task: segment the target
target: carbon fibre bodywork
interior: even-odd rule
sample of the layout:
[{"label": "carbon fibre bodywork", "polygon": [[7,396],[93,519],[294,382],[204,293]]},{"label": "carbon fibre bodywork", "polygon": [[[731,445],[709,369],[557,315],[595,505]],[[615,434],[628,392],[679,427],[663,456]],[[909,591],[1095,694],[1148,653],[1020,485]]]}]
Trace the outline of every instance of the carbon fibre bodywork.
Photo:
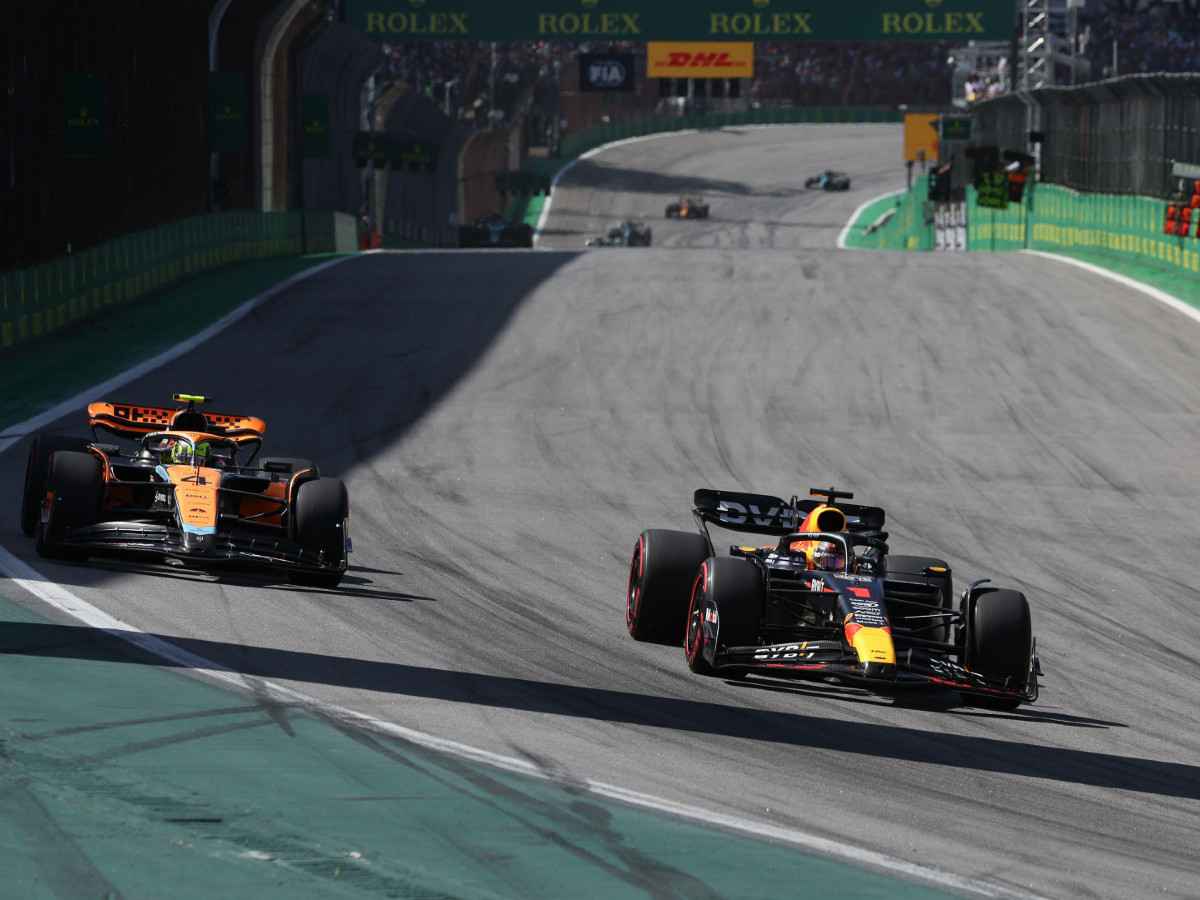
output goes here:
[{"label": "carbon fibre bodywork", "polygon": [[[883,509],[836,502],[851,495],[829,489],[823,501],[705,490],[696,491],[693,509],[709,554],[692,581],[683,636],[684,650],[693,671],[737,678],[750,674],[851,683],[880,694],[895,696],[930,688],[958,691],[970,702],[1008,707],[1037,700],[1040,666],[1032,633],[1009,641],[1018,674],[999,677],[990,672],[974,638],[976,609],[984,596],[995,591],[984,582],[971,583],[953,605],[950,567],[940,560],[897,556],[890,568]],[[776,537],[769,545],[732,545],[727,557],[718,555],[708,526]],[[646,531],[635,550],[627,604],[627,623],[635,615],[647,563]],[[841,565],[835,570],[813,569],[811,551],[817,546],[841,548]]]},{"label": "carbon fibre bodywork", "polygon": [[[315,465],[302,459],[265,459],[253,465],[267,425],[259,418],[200,412],[190,400],[186,409],[98,403],[88,406],[94,438],[39,437],[29,451],[24,502],[36,516],[22,509],[23,529],[37,537],[39,554],[75,558],[97,555],[143,555],[199,567],[242,566],[336,579],[347,567],[349,509],[343,486],[334,479],[322,479]],[[338,522],[321,524],[328,531],[336,528],[340,535],[317,546],[305,544],[297,521],[302,487],[313,481],[339,485],[344,502],[334,507]],[[71,486],[71,498],[55,480],[55,459],[64,452],[93,476]],[[126,448],[95,439],[96,428],[135,442]],[[60,506],[66,499],[74,511],[66,516]]]}]

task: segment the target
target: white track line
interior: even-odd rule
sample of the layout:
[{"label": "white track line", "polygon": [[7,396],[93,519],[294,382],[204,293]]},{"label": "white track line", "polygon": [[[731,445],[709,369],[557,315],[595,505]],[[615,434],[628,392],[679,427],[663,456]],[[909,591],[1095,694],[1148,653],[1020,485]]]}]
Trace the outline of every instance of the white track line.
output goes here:
[{"label": "white track line", "polygon": [[95,385],[39,414],[0,433],[0,455],[29,434],[95,400],[97,396],[106,394],[184,355],[239,321],[259,306],[286,289],[320,272],[354,258],[349,256],[318,264],[293,275],[253,297],[195,335],[109,379]]},{"label": "white track line", "polygon": [[[722,131],[724,127],[716,127],[709,129],[687,129],[676,131],[660,132],[617,140],[595,147],[564,165],[552,179],[551,190],[543,205],[534,234],[534,243],[536,247],[548,220],[554,196],[561,178],[569,172],[579,162],[593,157],[610,149],[646,141],[672,137]],[[725,127],[738,130],[758,130],[772,128],[791,128],[849,126],[867,127],[874,126],[894,126],[899,123],[766,123],[740,126],[734,125]]]},{"label": "white track line", "polygon": [[1022,250],[1021,252],[1072,265],[1108,279],[1140,292],[1172,308],[1195,321],[1200,323],[1200,309],[1164,291],[1130,277],[1069,256],[1038,250]]},{"label": "white track line", "polygon": [[839,234],[836,244],[838,249],[847,250],[846,241],[854,225],[864,210],[871,205],[877,202],[907,193],[907,190],[898,190],[879,195],[866,201],[859,206],[853,213]]},{"label": "white track line", "polygon": [[[204,678],[242,692],[252,691],[258,696],[303,708],[315,715],[362,728],[432,750],[552,782],[560,779],[529,761],[487,751],[369,716],[272,682],[254,678],[252,685],[240,674],[117,619],[49,579],[0,546],[0,569],[18,586],[60,612]],[[845,862],[908,877],[945,888],[987,897],[1031,900],[1032,895],[956,875],[791,828],[699,808],[601,782],[586,779],[571,785],[602,797],[694,821],[784,843]]]},{"label": "white track line", "polygon": [[[558,780],[528,761],[487,751],[370,716],[319,699],[287,687],[255,678],[252,687],[242,675],[116,618],[54,582],[0,546],[0,571],[14,584],[57,611],[126,642],[197,675],[241,692],[266,693],[271,699],[304,707],[315,715],[363,728],[420,746],[543,780]],[[779,842],[856,865],[909,877],[926,883],[979,896],[1020,900],[1038,900],[1035,895],[942,871],[795,829],[683,804],[601,782],[584,779],[581,786],[592,794],[646,809]],[[201,332],[166,351],[10,429],[0,439],[0,455],[13,447],[22,437],[88,403],[96,397],[180,357],[233,324],[273,296],[308,277],[353,257],[328,261],[293,276],[254,297]]]}]

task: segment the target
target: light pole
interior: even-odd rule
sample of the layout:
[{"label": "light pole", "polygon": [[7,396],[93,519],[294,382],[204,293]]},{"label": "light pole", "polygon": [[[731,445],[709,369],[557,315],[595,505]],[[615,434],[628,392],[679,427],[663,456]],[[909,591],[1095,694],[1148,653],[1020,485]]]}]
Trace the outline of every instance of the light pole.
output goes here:
[{"label": "light pole", "polygon": [[491,44],[491,53],[489,87],[489,124],[495,121],[495,88],[497,64],[497,43],[493,41]]}]

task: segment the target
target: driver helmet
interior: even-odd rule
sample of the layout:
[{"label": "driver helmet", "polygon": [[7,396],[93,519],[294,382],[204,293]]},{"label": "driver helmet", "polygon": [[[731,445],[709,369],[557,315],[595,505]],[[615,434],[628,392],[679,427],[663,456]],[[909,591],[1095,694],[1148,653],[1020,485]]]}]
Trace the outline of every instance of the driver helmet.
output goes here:
[{"label": "driver helmet", "polygon": [[187,441],[177,440],[170,449],[170,463],[177,465],[190,465],[194,463],[200,466],[208,465],[212,456],[210,443],[206,441],[197,441],[193,448]]},{"label": "driver helmet", "polygon": [[192,461],[192,447],[187,441],[181,440],[174,440],[166,453],[168,463],[175,465],[189,465]]},{"label": "driver helmet", "polygon": [[843,547],[839,543],[824,541],[814,543],[809,552],[809,569],[815,571],[840,572],[844,571],[845,563],[845,555]]}]

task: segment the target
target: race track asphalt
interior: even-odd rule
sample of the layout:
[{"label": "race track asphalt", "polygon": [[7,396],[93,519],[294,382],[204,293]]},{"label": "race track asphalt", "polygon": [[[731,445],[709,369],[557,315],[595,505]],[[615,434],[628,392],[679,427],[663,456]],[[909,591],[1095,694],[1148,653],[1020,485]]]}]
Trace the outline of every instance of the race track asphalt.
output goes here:
[{"label": "race track asphalt", "polygon": [[[121,400],[166,401],[173,390],[211,392],[219,409],[264,415],[272,452],[311,456],[348,481],[353,505],[354,569],[337,591],[112,563],[79,566],[42,563],[15,528],[24,446],[0,457],[1,543],[80,596],[139,628],[180,639],[227,665],[413,728],[528,760],[564,778],[594,778],[683,802],[794,827],[988,881],[1059,898],[1195,896],[1200,877],[1200,706],[1200,600],[1195,569],[1200,517],[1200,326],[1152,300],[1084,271],[1032,256],[835,252],[835,236],[859,202],[901,185],[898,129],[821,126],[676,136],[618,148],[574,169],[556,192],[546,245],[575,246],[628,210],[650,215],[677,193],[701,188],[714,205],[711,223],[653,223],[660,247],[646,251],[381,253],[345,263],[285,293],[212,343],[121,391]],[[623,625],[627,557],[642,527],[691,527],[691,491],[704,486],[785,494],[832,483],[888,510],[893,551],[940,554],[952,563],[957,584],[989,576],[1028,593],[1045,674],[1042,702],[1009,714],[962,708],[910,709],[846,688],[691,676],[678,649],[633,643]],[[832,164],[856,178],[850,194],[805,193],[801,178]],[[78,413],[53,427],[81,432]]]}]

